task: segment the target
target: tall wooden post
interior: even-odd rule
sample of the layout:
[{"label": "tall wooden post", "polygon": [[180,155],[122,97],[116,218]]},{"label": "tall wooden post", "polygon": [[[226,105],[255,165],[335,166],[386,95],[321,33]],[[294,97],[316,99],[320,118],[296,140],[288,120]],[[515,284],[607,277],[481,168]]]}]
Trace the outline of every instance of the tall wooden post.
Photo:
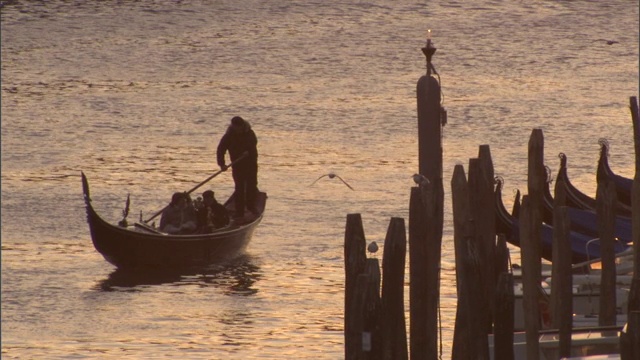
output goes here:
[{"label": "tall wooden post", "polygon": [[[632,187],[632,238],[634,249],[634,277],[640,278],[640,124],[638,102],[636,97],[630,97],[630,106],[632,118],[634,135],[635,157],[635,170],[634,181]],[[635,310],[640,311],[640,309]]]},{"label": "tall wooden post", "polygon": [[[344,321],[345,353],[345,359],[349,360],[358,358],[360,351],[360,333],[353,326],[358,322],[357,305],[364,299],[356,299],[356,289],[358,276],[365,272],[366,255],[365,251],[366,243],[362,221],[360,214],[348,214],[346,223],[344,247],[345,269],[345,292]],[[367,279],[361,279],[362,282]],[[364,286],[363,282],[360,286]]]},{"label": "tall wooden post", "polygon": [[[429,185],[420,187],[424,215],[421,219],[414,216],[409,220],[425,224],[410,224],[410,228],[418,229],[425,235],[423,239],[411,239],[412,243],[424,241],[424,249],[417,245],[417,253],[413,254],[413,246],[410,247],[410,258],[425,263],[414,269],[412,266],[411,299],[411,352],[413,360],[428,359],[437,359],[438,330],[437,325],[439,298],[440,259],[444,212],[444,193],[442,177],[442,128],[444,111],[441,106],[441,91],[439,81],[431,74],[436,72],[431,60],[436,49],[429,38],[426,45],[422,50],[427,60],[427,74],[419,79],[417,85],[418,138],[419,142],[419,172],[429,180]],[[425,272],[419,274],[413,274],[413,270]],[[416,276],[417,283],[413,282],[413,275]],[[413,289],[419,287],[427,287],[422,289]]]},{"label": "tall wooden post", "polygon": [[375,360],[382,359],[381,318],[382,313],[381,294],[381,280],[380,265],[378,259],[374,258],[368,258],[366,262],[365,274],[368,276],[368,280],[366,290],[366,300],[364,309],[362,309],[364,313],[362,336],[362,350],[363,358],[369,360]]},{"label": "tall wooden post", "polygon": [[553,233],[552,266],[551,308],[553,327],[559,330],[560,352],[560,356],[565,357],[569,357],[571,348],[571,337],[573,318],[572,272],[571,255],[571,245],[569,237],[570,227],[566,206],[562,206],[554,205],[553,221],[554,227]]},{"label": "tall wooden post", "polygon": [[442,158],[443,154],[442,145],[442,130],[441,107],[440,103],[441,99],[441,90],[439,82],[430,74],[435,70],[431,62],[431,59],[436,50],[429,38],[426,45],[422,50],[426,57],[427,63],[427,74],[419,79],[417,85],[417,101],[419,146],[419,172],[431,180],[435,177],[442,177]]},{"label": "tall wooden post", "polygon": [[533,269],[537,275],[538,280],[541,276],[541,243],[543,194],[546,178],[546,171],[544,167],[544,141],[542,129],[533,129],[530,138],[528,146],[528,175],[527,179],[528,187],[529,208],[531,219],[531,226],[530,233],[533,238],[531,245],[531,258],[537,257],[537,265]]},{"label": "tall wooden post", "polygon": [[383,260],[383,271],[382,294],[381,299],[383,324],[381,330],[383,345],[382,353],[385,360],[408,360],[406,328],[404,305],[404,278],[406,251],[406,237],[404,219],[400,218],[392,218],[385,238]]},{"label": "tall wooden post", "polygon": [[625,335],[626,344],[624,344],[625,348],[625,354],[621,352],[623,360],[640,358],[640,124],[638,102],[636,97],[630,97],[630,106],[633,124],[635,153],[635,173],[632,188],[632,235],[634,258],[634,275],[628,300],[628,314],[629,319],[628,324],[628,331]]},{"label": "tall wooden post", "polygon": [[611,180],[601,178],[598,181],[596,199],[596,209],[598,226],[600,238],[601,260],[602,264],[598,322],[600,326],[611,325],[616,325],[616,272],[614,242],[614,235],[616,218],[615,209],[617,203],[615,185]]},{"label": "tall wooden post", "polygon": [[471,216],[470,211],[468,183],[466,177],[464,169],[462,165],[455,165],[451,182],[451,187],[454,231],[454,246],[456,273],[457,295],[458,302],[456,312],[453,343],[452,350],[452,359],[472,359],[475,354],[475,349],[471,344],[471,327],[470,320],[471,316],[468,310],[471,296],[468,285],[469,281],[464,270],[464,264],[467,254],[466,237],[469,232],[467,229]]},{"label": "tall wooden post", "polygon": [[514,303],[515,303],[513,274],[508,272],[502,272],[499,277],[496,288],[495,310],[494,349],[494,359],[509,360],[515,359],[514,348]]},{"label": "tall wooden post", "polygon": [[469,160],[469,192],[472,216],[474,220],[476,230],[475,239],[478,243],[480,267],[481,271],[480,276],[480,285],[483,290],[483,295],[477,299],[480,307],[480,312],[484,318],[481,327],[485,334],[492,333],[493,307],[493,301],[495,293],[495,283],[494,276],[495,266],[494,262],[495,244],[495,212],[486,210],[494,207],[494,201],[492,181],[490,183],[487,173],[489,170],[484,169],[481,160],[477,158]]},{"label": "tall wooden post", "polygon": [[409,211],[409,245],[410,287],[409,291],[410,303],[410,352],[412,360],[421,359],[427,359],[427,320],[428,316],[427,295],[428,290],[427,283],[427,230],[426,213],[421,190],[419,187],[413,187],[411,191]]},{"label": "tall wooden post", "polygon": [[[496,256],[497,246],[496,242],[495,211],[485,211],[482,215],[483,217],[478,221],[482,223],[478,233],[486,240],[485,246],[486,258],[489,265],[487,269],[488,273],[487,276],[486,291],[489,301],[489,305],[493,315],[491,316],[489,326],[491,326],[495,312],[494,298],[499,274],[495,272],[496,264]],[[482,202],[490,209],[494,203],[494,189],[495,187],[493,163],[489,145],[480,145],[478,158],[481,169],[485,179],[483,183],[483,188],[481,196]]]},{"label": "tall wooden post", "polygon": [[540,317],[538,287],[541,276],[541,268],[539,252],[536,254],[536,244],[539,245],[540,239],[535,237],[533,229],[532,208],[529,195],[523,195],[519,220],[522,271],[524,320],[526,336],[526,347],[527,359],[540,359],[539,341]]},{"label": "tall wooden post", "polygon": [[507,247],[505,236],[501,233],[498,237],[496,249],[496,272],[498,275],[496,285],[496,289],[494,303],[495,308],[494,311],[494,359],[511,360],[515,359],[514,348],[514,305],[515,301],[513,273],[509,270],[509,251]]}]

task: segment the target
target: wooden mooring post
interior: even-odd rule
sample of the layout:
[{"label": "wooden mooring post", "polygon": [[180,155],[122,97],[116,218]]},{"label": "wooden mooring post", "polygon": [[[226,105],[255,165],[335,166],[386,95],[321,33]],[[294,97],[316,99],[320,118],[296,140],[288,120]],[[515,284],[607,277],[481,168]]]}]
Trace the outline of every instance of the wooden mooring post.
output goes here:
[{"label": "wooden mooring post", "polygon": [[541,275],[540,264],[540,253],[535,251],[536,245],[540,240],[536,238],[532,229],[534,226],[531,214],[531,205],[529,195],[523,195],[520,210],[519,224],[522,271],[523,293],[523,302],[524,322],[526,335],[526,347],[527,359],[540,359],[539,344],[540,317],[538,288]]},{"label": "wooden mooring post", "polygon": [[390,222],[384,245],[383,266],[382,301],[383,318],[382,331],[382,360],[404,360],[408,359],[406,324],[404,313],[404,280],[407,243],[404,219],[395,217]]},{"label": "wooden mooring post", "polygon": [[615,185],[612,181],[601,178],[598,180],[596,198],[596,209],[598,226],[600,239],[601,259],[602,264],[600,288],[600,293],[598,323],[600,326],[611,325],[616,325],[616,266],[615,262],[614,237],[616,219],[615,208],[617,204]]},{"label": "wooden mooring post", "polygon": [[427,73],[418,80],[416,92],[418,120],[419,164],[419,173],[429,180],[428,184],[412,188],[410,202],[409,232],[410,268],[410,352],[412,360],[438,360],[438,313],[440,297],[440,280],[441,249],[444,215],[444,193],[442,177],[442,128],[446,118],[446,112],[441,105],[441,91],[439,81],[431,74],[436,72],[431,60],[436,49],[429,37],[426,45],[422,50],[426,58]]},{"label": "wooden mooring post", "polygon": [[496,286],[494,308],[494,359],[509,360],[514,360],[515,356],[514,349],[514,308],[515,304],[514,283],[514,278],[509,265],[509,252],[504,234],[499,234],[496,249],[496,273],[499,274]]},{"label": "wooden mooring post", "polygon": [[384,242],[382,284],[381,279],[380,265],[377,258],[366,258],[364,234],[360,214],[348,214],[345,235],[345,360],[408,360],[406,328],[404,313],[404,275],[406,252],[406,233],[403,218],[391,218],[386,238]]},{"label": "wooden mooring post", "polygon": [[475,213],[472,208],[471,184],[465,178],[464,170],[461,165],[456,165],[451,183],[454,221],[454,241],[456,260],[456,273],[458,296],[458,304],[456,316],[452,354],[452,359],[489,359],[489,352],[486,323],[488,310],[486,301],[478,301],[485,296],[485,288],[482,279],[486,271],[481,248],[477,235],[476,223],[473,217]]},{"label": "wooden mooring post", "polygon": [[[632,188],[632,238],[634,246],[634,278],[640,279],[640,124],[638,102],[636,97],[630,97],[630,106],[633,124],[635,155],[635,173]],[[634,310],[640,311],[640,308]]]},{"label": "wooden mooring post", "polygon": [[474,240],[478,249],[479,283],[483,292],[474,298],[478,303],[479,316],[483,317],[480,325],[484,335],[492,333],[493,313],[493,303],[496,285],[494,260],[495,256],[495,211],[486,211],[493,208],[494,202],[493,179],[489,180],[487,173],[489,170],[483,168],[480,158],[471,158],[469,162],[469,174],[468,179],[469,185],[470,211],[475,226]]},{"label": "wooden mooring post", "polygon": [[[362,351],[362,347],[360,341],[362,335],[360,334],[355,326],[361,316],[358,312],[363,300],[356,297],[356,290],[359,275],[364,273],[366,261],[366,255],[365,251],[366,243],[361,214],[348,214],[346,224],[344,244],[345,274],[345,295],[344,318],[345,359],[359,359],[359,355]],[[364,286],[365,279],[362,278],[360,288]]]},{"label": "wooden mooring post", "polygon": [[628,318],[626,331],[621,336],[620,343],[622,360],[640,359],[640,124],[638,102],[636,97],[630,97],[630,107],[633,125],[634,142],[635,152],[635,173],[632,188],[632,234],[634,266],[632,282],[630,292],[628,296]]},{"label": "wooden mooring post", "polygon": [[563,357],[569,357],[571,354],[571,336],[573,324],[573,309],[571,247],[569,236],[570,226],[567,207],[554,204],[553,217],[553,225],[554,223],[552,254],[552,274],[551,295],[551,314],[553,327],[559,331],[559,355]]}]

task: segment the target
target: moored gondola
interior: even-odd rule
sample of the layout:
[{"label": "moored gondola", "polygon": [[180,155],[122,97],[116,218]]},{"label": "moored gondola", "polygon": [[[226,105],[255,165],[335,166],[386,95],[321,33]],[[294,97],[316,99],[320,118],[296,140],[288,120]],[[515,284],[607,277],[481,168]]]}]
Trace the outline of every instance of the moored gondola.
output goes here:
[{"label": "moored gondola", "polygon": [[[556,181],[562,181],[564,185],[566,198],[566,205],[575,208],[593,211],[596,211],[596,200],[588,195],[583,193],[572,184],[567,174],[567,157],[564,153],[560,153],[559,156],[561,163],[556,179]],[[631,218],[631,207],[620,201],[618,201],[616,208],[616,215]]]},{"label": "moored gondola", "polygon": [[[496,233],[503,233],[510,244],[520,247],[519,220],[507,211],[502,200],[502,180],[498,179],[495,189],[494,196],[494,208],[496,212]],[[573,264],[596,259],[601,257],[599,239],[574,231],[570,231],[569,236],[569,240],[571,244],[572,260]],[[541,257],[552,262],[553,227],[545,223],[542,223],[541,234]],[[628,248],[629,246],[618,241],[614,243],[614,252],[618,253]]]},{"label": "moored gondola", "polygon": [[629,178],[626,178],[615,173],[613,171],[610,167],[608,160],[609,156],[609,143],[604,139],[600,139],[599,143],[601,147],[597,171],[597,179],[606,179],[614,183],[618,202],[630,210],[631,208],[631,197],[633,180]]},{"label": "moored gondola", "polygon": [[[594,237],[599,237],[599,231],[596,211],[590,210],[580,209],[567,206],[567,215],[569,219],[570,229],[577,232]],[[626,244],[632,242],[632,228],[631,219],[623,216],[616,216],[614,231],[614,237]],[[550,190],[550,181],[547,181],[546,185],[543,189],[543,221],[552,226],[553,226],[553,219],[554,199]]]},{"label": "moored gondola", "polygon": [[[267,196],[265,192],[259,192],[256,205],[257,214],[248,215],[245,219],[232,221],[230,225],[209,233],[185,235],[171,235],[163,233],[154,228],[138,222],[135,226],[123,226],[111,224],[100,217],[92,206],[88,181],[84,173],[82,173],[83,191],[91,237],[95,248],[107,261],[119,268],[184,268],[198,266],[204,266],[214,263],[230,260],[242,254],[249,243],[256,228],[262,219],[265,208]],[[233,206],[233,196],[224,203],[226,207],[232,210]]]}]

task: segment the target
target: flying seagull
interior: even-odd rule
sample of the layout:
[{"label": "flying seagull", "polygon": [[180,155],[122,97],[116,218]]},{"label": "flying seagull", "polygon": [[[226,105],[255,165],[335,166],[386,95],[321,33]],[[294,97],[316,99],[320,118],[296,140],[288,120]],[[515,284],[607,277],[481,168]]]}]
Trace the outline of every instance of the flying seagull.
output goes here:
[{"label": "flying seagull", "polygon": [[607,46],[608,45],[618,44],[620,42],[615,40],[602,39],[598,39],[595,41],[602,41],[606,42]]},{"label": "flying seagull", "polygon": [[423,187],[429,185],[430,181],[423,175],[416,173],[412,176],[414,182],[421,187]]},{"label": "flying seagull", "polygon": [[329,177],[330,179],[337,178],[340,180],[348,187],[352,190],[354,190],[353,187],[348,184],[348,183],[335,173],[332,172],[321,176],[313,182],[310,186],[314,184],[319,180],[324,177]]}]

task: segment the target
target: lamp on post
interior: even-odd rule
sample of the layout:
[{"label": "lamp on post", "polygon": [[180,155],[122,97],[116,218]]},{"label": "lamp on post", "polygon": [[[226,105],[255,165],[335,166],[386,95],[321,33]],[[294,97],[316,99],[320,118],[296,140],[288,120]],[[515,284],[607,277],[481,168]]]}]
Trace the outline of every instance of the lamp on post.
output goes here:
[{"label": "lamp on post", "polygon": [[431,75],[431,74],[432,69],[434,73],[437,73],[431,62],[431,60],[433,55],[436,51],[437,50],[433,44],[432,40],[431,39],[431,30],[430,28],[427,32],[427,41],[425,47],[422,48],[422,51],[426,57],[427,65],[427,75]]}]

